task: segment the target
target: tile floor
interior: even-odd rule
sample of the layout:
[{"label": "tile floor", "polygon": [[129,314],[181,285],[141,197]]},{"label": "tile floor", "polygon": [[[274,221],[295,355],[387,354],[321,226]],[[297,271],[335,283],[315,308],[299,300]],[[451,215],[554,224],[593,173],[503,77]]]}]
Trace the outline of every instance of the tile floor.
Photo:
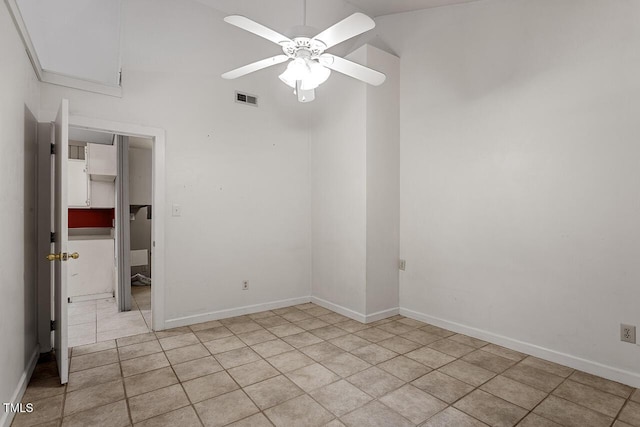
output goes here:
[{"label": "tile floor", "polygon": [[55,361],[45,359],[38,365],[22,401],[34,403],[34,413],[17,415],[12,425],[73,426],[274,426],[451,426],[455,427],[498,426],[640,427],[640,390],[400,316],[365,325],[310,303],[302,305],[164,331],[126,337],[72,349],[69,383],[64,387],[57,384]]},{"label": "tile floor", "polygon": [[118,312],[114,298],[70,303],[68,307],[69,337],[69,348],[143,333],[151,332],[151,286],[132,286],[132,310],[128,312]]}]

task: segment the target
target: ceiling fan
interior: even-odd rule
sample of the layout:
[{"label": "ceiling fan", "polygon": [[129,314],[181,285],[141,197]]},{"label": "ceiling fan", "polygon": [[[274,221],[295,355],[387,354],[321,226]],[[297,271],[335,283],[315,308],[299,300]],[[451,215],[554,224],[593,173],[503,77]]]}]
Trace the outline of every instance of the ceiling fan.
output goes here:
[{"label": "ceiling fan", "polygon": [[375,86],[382,84],[386,77],[383,73],[334,55],[324,52],[328,49],[351,38],[361,34],[375,27],[375,22],[369,17],[361,13],[355,13],[337,23],[311,38],[302,36],[291,39],[246,17],[238,15],[232,15],[224,18],[225,22],[264,38],[282,47],[283,54],[278,55],[255,62],[222,74],[224,79],[234,79],[271,66],[290,61],[285,71],[279,77],[284,83],[293,88],[299,102],[309,102],[315,100],[315,89],[327,80],[332,70],[336,71]]}]

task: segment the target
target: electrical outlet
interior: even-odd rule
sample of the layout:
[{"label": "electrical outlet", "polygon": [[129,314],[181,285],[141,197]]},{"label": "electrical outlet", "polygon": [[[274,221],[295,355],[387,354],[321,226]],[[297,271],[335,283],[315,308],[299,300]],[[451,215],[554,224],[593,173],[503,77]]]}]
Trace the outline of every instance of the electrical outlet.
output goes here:
[{"label": "electrical outlet", "polygon": [[399,262],[399,269],[403,271],[407,270],[406,269],[406,260],[402,259],[400,259]]},{"label": "electrical outlet", "polygon": [[249,288],[249,282],[246,280],[244,280],[242,286],[242,290],[248,290]]},{"label": "electrical outlet", "polygon": [[620,337],[621,341],[635,344],[636,342],[636,327],[632,325],[622,324],[621,323],[620,332]]}]

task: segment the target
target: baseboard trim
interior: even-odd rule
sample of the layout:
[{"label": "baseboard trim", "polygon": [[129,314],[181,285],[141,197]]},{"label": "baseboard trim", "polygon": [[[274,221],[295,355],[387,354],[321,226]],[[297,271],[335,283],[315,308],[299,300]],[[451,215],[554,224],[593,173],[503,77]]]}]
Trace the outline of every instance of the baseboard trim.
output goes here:
[{"label": "baseboard trim", "polygon": [[[5,403],[13,403],[15,404],[21,402],[30,379],[37,363],[40,353],[39,345],[36,344],[29,361],[22,374],[11,399],[10,402],[2,402]],[[2,411],[2,415],[0,418],[0,427],[9,427],[15,417],[15,413],[11,412],[5,412],[3,406]]]},{"label": "baseboard trim", "polygon": [[295,305],[307,303],[311,301],[311,296],[300,297],[275,301],[222,310],[166,320],[164,323],[165,329],[169,329],[182,326],[186,326],[224,318],[239,316],[264,311],[287,307]]},{"label": "baseboard trim", "polygon": [[553,362],[560,364],[633,387],[640,388],[640,374],[613,367],[533,344],[465,325],[404,308],[400,308],[400,314],[407,317],[432,324],[439,327],[470,336]]},{"label": "baseboard trim", "polygon": [[311,297],[311,302],[325,308],[362,323],[366,323],[366,317],[365,315],[355,311],[334,303],[328,301],[314,296]]},{"label": "baseboard trim", "polygon": [[400,308],[398,307],[397,307],[389,309],[370,314],[366,315],[366,321],[363,323],[369,323],[384,319],[398,314],[400,313]]}]

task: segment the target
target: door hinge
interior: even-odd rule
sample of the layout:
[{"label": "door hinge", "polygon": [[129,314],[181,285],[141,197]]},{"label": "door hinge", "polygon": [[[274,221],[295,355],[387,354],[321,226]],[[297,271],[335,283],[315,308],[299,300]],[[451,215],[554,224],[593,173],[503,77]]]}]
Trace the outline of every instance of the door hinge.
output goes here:
[{"label": "door hinge", "polygon": [[120,69],[118,75],[118,85],[121,86],[122,84],[122,69]]},{"label": "door hinge", "polygon": [[55,232],[51,232],[50,235],[50,243],[55,243],[56,239],[56,234]]},{"label": "door hinge", "polygon": [[55,331],[56,329],[56,322],[55,320],[51,320],[50,323],[50,331]]},{"label": "door hinge", "polygon": [[55,155],[55,144],[51,144],[51,150],[50,150],[52,155]]}]

